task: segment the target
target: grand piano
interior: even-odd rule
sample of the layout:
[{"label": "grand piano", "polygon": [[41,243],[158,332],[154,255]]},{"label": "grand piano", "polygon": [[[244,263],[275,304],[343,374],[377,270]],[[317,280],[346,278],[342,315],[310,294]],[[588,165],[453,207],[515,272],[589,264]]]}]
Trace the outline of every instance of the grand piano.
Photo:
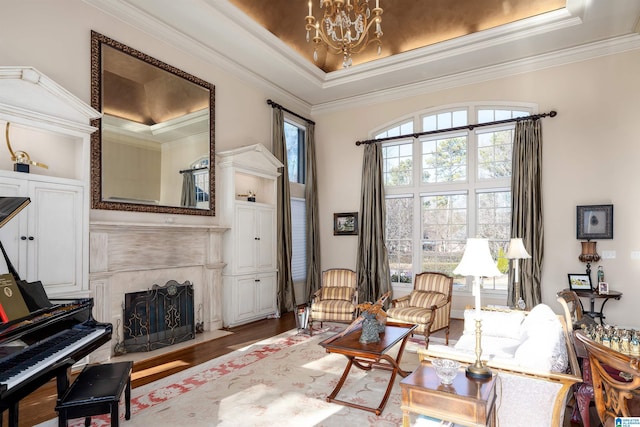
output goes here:
[{"label": "grand piano", "polygon": [[[18,427],[19,401],[56,377],[58,397],[69,387],[68,373],[69,368],[111,339],[113,325],[106,323],[99,323],[92,318],[93,298],[67,300],[57,299],[48,299],[40,282],[29,283],[20,279],[0,241],[0,249],[6,261],[8,270],[13,276],[21,291],[29,310],[29,314],[0,324],[0,427],[2,426],[2,417],[7,409],[9,427]],[[9,197],[0,197],[0,228],[29,203],[29,198]]]}]

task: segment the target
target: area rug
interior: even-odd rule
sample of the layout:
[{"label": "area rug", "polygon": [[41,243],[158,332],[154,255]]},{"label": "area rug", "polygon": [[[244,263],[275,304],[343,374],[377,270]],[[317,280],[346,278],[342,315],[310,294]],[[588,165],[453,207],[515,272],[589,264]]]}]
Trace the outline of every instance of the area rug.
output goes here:
[{"label": "area rug", "polygon": [[[348,361],[343,355],[329,354],[318,343],[343,329],[345,325],[325,324],[325,328],[310,336],[293,330],[263,341],[160,380],[132,390],[131,420],[124,420],[124,408],[122,402],[120,410],[122,426],[273,426],[372,426],[381,427],[402,425],[400,376],[396,377],[392,392],[382,414],[378,417],[373,413],[325,401],[325,398],[335,387]],[[374,407],[378,406],[384,394],[391,372],[378,369],[365,371],[352,367],[351,373],[337,398]],[[407,343],[401,365],[404,370],[414,370],[419,364],[416,349],[424,344],[421,339],[411,338]],[[92,417],[92,426],[110,426],[109,416]],[[84,426],[84,419],[76,419],[69,422],[70,427]],[[56,426],[56,420],[51,420],[39,426]],[[399,348],[399,344],[389,352],[395,357]]]}]

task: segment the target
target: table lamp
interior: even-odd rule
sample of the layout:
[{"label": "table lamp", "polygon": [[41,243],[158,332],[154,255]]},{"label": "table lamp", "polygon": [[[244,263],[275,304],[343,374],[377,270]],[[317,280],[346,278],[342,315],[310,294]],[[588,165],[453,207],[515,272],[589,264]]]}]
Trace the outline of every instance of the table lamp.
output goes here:
[{"label": "table lamp", "polygon": [[597,252],[596,246],[597,242],[593,241],[586,241],[581,242],[582,248],[581,253],[579,256],[579,261],[586,263],[586,273],[589,277],[589,281],[591,282],[591,262],[596,262],[600,260],[600,256]]},{"label": "table lamp", "polygon": [[473,289],[473,294],[475,298],[476,347],[475,349],[476,359],[475,364],[467,366],[466,373],[467,377],[473,379],[485,379],[490,378],[492,374],[489,368],[483,365],[481,359],[482,350],[481,347],[481,307],[480,296],[481,288],[480,283],[481,277],[494,277],[502,274],[498,269],[491,255],[489,248],[487,239],[477,238],[469,238],[462,258],[459,264],[452,272],[457,275],[470,276],[474,276]]},{"label": "table lamp", "polygon": [[507,252],[506,257],[513,260],[514,266],[514,280],[515,298],[517,307],[523,310],[526,308],[526,304],[522,297],[522,291],[519,284],[519,259],[527,259],[531,258],[530,254],[527,251],[524,246],[522,238],[511,238],[510,241]]}]

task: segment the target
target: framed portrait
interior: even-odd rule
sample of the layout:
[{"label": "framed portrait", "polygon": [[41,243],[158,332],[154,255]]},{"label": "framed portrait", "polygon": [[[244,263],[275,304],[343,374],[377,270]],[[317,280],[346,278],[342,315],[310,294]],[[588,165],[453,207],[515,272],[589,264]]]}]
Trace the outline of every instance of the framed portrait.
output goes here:
[{"label": "framed portrait", "polygon": [[590,276],[586,274],[568,274],[569,285],[570,289],[575,291],[584,290],[592,291],[592,288]]},{"label": "framed portrait", "polygon": [[609,293],[609,286],[607,282],[600,282],[598,285],[598,293],[601,294],[605,294],[605,295]]},{"label": "framed portrait", "polygon": [[358,235],[358,212],[350,212],[348,213],[334,213],[334,235]]},{"label": "framed portrait", "polygon": [[586,206],[577,206],[577,239],[583,240],[602,239],[613,239],[613,205],[588,205]]}]

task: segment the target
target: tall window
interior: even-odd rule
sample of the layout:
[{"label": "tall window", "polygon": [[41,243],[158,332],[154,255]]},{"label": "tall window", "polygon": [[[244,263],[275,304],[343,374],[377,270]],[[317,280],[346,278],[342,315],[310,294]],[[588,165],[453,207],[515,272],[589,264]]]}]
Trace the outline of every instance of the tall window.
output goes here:
[{"label": "tall window", "polygon": [[289,182],[304,184],[305,170],[305,165],[304,161],[305,157],[304,144],[306,131],[305,126],[296,123],[285,118],[284,127],[284,131],[287,149],[287,162],[289,178]]},{"label": "tall window", "polygon": [[[304,184],[305,172],[305,148],[306,126],[285,116],[284,131],[287,149],[287,162],[289,181],[292,187],[291,194],[292,248],[292,274],[294,282],[306,281],[306,206],[304,196],[299,184]],[[298,188],[294,191],[296,184]]]},{"label": "tall window", "polygon": [[[510,235],[511,209],[511,169],[514,123],[467,130],[446,132],[403,140],[391,141],[382,145],[387,218],[386,235],[392,281],[398,286],[411,287],[412,276],[423,271],[436,271],[451,275],[461,258],[468,237],[481,237],[489,239],[491,251],[504,275],[484,282],[484,288],[506,293],[508,264],[504,256]],[[468,105],[466,106],[418,113],[377,133],[375,138],[446,129],[530,115],[533,108]],[[456,290],[470,290],[471,282],[467,277],[455,277],[454,286]]]}]

